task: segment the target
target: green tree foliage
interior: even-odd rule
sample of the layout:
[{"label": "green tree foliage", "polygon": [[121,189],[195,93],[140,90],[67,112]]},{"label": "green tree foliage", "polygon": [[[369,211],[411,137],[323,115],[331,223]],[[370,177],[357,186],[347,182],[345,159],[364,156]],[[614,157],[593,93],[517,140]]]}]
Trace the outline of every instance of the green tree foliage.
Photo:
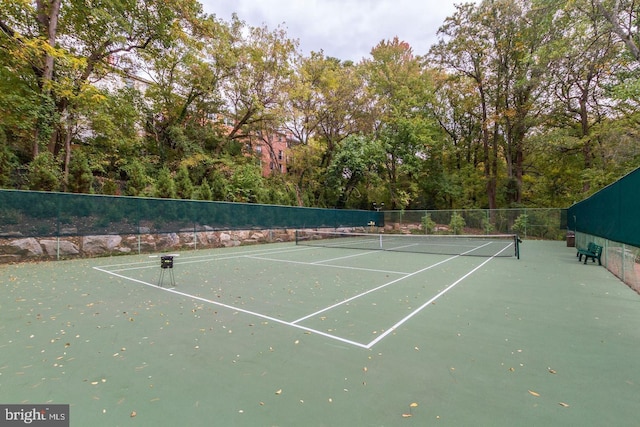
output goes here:
[{"label": "green tree foliage", "polygon": [[155,181],[154,186],[153,196],[160,198],[176,198],[176,188],[174,180],[168,168],[164,167],[160,169],[157,180]]},{"label": "green tree foliage", "polygon": [[125,175],[124,175],[126,183],[125,190],[125,194],[129,196],[144,196],[151,181],[145,169],[143,162],[136,158],[132,158],[129,163],[120,168]]},{"label": "green tree foliage", "polygon": [[370,95],[375,102],[375,113],[379,121],[376,137],[385,152],[385,175],[392,209],[403,209],[410,205],[412,200],[417,198],[418,186],[414,183],[419,177],[421,163],[429,157],[429,152],[433,144],[432,138],[437,125],[425,107],[433,92],[433,87],[430,73],[423,69],[419,58],[415,57],[411,48],[407,43],[396,38],[388,42],[382,42],[372,50],[372,61],[365,61],[364,67]]},{"label": "green tree foliage", "polygon": [[1,126],[0,128],[0,188],[9,186],[12,180],[11,174],[13,170],[14,171],[18,164],[18,160],[13,152],[11,151],[6,143],[6,138]]},{"label": "green tree foliage", "polygon": [[52,191],[58,191],[61,187],[62,179],[62,175],[59,164],[50,152],[42,152],[37,155],[29,165],[27,181],[29,190]]},{"label": "green tree foliage", "polygon": [[210,186],[207,180],[204,180],[201,185],[196,188],[194,192],[193,198],[197,200],[202,200],[207,201],[212,200],[213,196],[213,194]]},{"label": "green tree foliage", "polygon": [[258,203],[268,203],[267,194],[264,187],[260,168],[256,165],[249,163],[237,166],[229,179],[227,188],[228,194],[226,200],[235,202]]},{"label": "green tree foliage", "polygon": [[339,208],[363,208],[367,209],[370,205],[368,197],[372,184],[377,182],[378,175],[382,172],[384,165],[385,153],[382,147],[377,141],[362,136],[352,135],[341,142],[337,151],[334,155],[327,171],[327,190],[329,194],[333,194],[330,204]]},{"label": "green tree foliage", "polygon": [[71,159],[70,168],[67,183],[67,191],[78,193],[93,193],[93,187],[94,177],[87,158],[84,154],[76,152]]},{"label": "green tree foliage", "polygon": [[176,174],[175,181],[176,197],[183,199],[188,199],[192,196],[194,189],[193,184],[189,175],[189,172],[186,166],[183,165],[178,168],[178,170]]}]

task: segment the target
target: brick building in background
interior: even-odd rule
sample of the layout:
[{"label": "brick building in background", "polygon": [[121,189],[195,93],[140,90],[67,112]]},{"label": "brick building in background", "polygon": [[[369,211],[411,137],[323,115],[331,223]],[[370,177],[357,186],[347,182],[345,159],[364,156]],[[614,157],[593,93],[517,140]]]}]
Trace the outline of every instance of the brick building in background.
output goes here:
[{"label": "brick building in background", "polygon": [[264,177],[279,173],[286,174],[287,170],[289,148],[295,143],[292,135],[280,132],[276,132],[268,135],[262,135],[251,143],[250,149],[255,153],[259,160],[262,171]]}]

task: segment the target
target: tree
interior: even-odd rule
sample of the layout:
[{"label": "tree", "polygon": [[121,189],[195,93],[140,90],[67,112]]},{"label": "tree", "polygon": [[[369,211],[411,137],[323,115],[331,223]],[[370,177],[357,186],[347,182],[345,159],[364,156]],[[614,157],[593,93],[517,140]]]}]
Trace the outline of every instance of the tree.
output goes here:
[{"label": "tree", "polygon": [[[564,29],[561,40],[554,44],[549,54],[553,61],[553,66],[549,68],[548,87],[554,91],[549,95],[553,109],[547,117],[547,124],[558,128],[571,130],[569,134],[572,140],[569,151],[579,150],[582,157],[581,170],[592,170],[601,158],[598,147],[601,142],[600,138],[593,134],[593,128],[615,116],[616,112],[610,107],[614,104],[607,93],[607,87],[614,85],[613,77],[620,59],[619,50],[615,45],[611,34],[605,27],[605,22],[591,1],[582,1],[567,5],[556,17],[556,26]],[[587,178],[583,183],[582,191],[588,192],[591,184]],[[571,27],[565,26],[571,22]]]},{"label": "tree", "polygon": [[18,162],[13,152],[11,151],[6,143],[6,138],[0,126],[0,188],[6,187],[10,184],[11,180],[11,173],[15,168],[17,166]]},{"label": "tree", "polygon": [[160,169],[156,182],[154,186],[154,197],[163,198],[176,198],[176,192],[175,183],[168,168],[164,167]]},{"label": "tree", "polygon": [[636,62],[640,62],[640,30],[638,27],[638,20],[640,17],[637,3],[633,0],[620,0],[610,1],[595,0],[594,3],[599,13],[601,13],[610,25],[612,31],[626,46],[630,54]]},{"label": "tree", "polygon": [[503,188],[506,202],[518,204],[522,202],[522,187],[528,135],[531,129],[538,125],[538,118],[543,104],[536,102],[542,95],[550,57],[544,48],[558,38],[558,31],[552,22],[557,10],[547,2],[528,2],[517,0],[483,1],[480,5],[468,4],[459,6],[453,17],[447,19],[438,32],[447,38],[442,40],[429,52],[432,58],[445,72],[474,83],[477,102],[476,113],[481,131],[482,161],[488,206],[494,209],[498,204],[499,186],[504,169],[507,173]]},{"label": "tree", "polygon": [[60,189],[61,175],[58,163],[51,153],[47,152],[43,152],[38,154],[34,160],[30,163],[28,173],[28,186],[30,190],[51,191],[56,191]]},{"label": "tree", "polygon": [[231,27],[229,59],[229,75],[221,85],[222,95],[228,106],[231,125],[227,135],[229,139],[250,139],[255,135],[251,131],[261,129],[261,122],[271,118],[283,102],[283,97],[291,70],[290,62],[297,43],[286,38],[286,33],[280,28],[270,32],[266,27],[247,27],[234,15]]},{"label": "tree", "polygon": [[[369,201],[366,195],[370,189],[368,184],[376,181],[383,168],[385,154],[381,145],[374,140],[363,136],[351,135],[342,142],[339,149],[335,154],[329,167],[327,173],[328,178],[326,183],[329,190],[336,193],[334,206],[338,208],[353,207],[369,208]],[[349,203],[355,190],[360,202]],[[363,191],[356,191],[359,187]]]},{"label": "tree", "polygon": [[183,199],[190,199],[194,191],[193,184],[189,175],[189,172],[186,166],[183,165],[178,168],[178,170],[176,174],[175,181],[176,197]]},{"label": "tree", "polygon": [[482,162],[489,210],[497,208],[498,148],[500,135],[497,126],[497,122],[490,121],[490,117],[495,117],[495,99],[491,92],[490,67],[491,37],[486,27],[481,24],[481,15],[474,4],[469,3],[456,6],[457,10],[453,16],[448,18],[437,32],[447,39],[441,39],[430,51],[431,59],[442,68],[444,72],[461,75],[473,82],[478,101],[476,112],[481,131],[480,142],[482,149]]},{"label": "tree", "polygon": [[116,72],[112,64],[116,57],[134,62],[129,54],[146,48],[156,42],[164,42],[170,38],[172,30],[179,27],[168,23],[200,12],[196,1],[180,2],[154,0],[150,1],[103,2],[89,6],[85,1],[70,0],[61,7],[61,0],[28,2],[25,9],[25,3],[14,0],[5,0],[0,17],[0,29],[8,56],[14,58],[14,64],[23,72],[21,76],[33,94],[30,98],[39,100],[39,108],[33,124],[32,151],[33,159],[37,156],[42,146],[46,146],[49,152],[55,155],[64,150],[64,178],[68,177],[72,141],[78,120],[86,112],[79,107],[91,105],[90,100],[97,102],[94,85],[89,84]]},{"label": "tree", "polygon": [[67,190],[76,193],[92,193],[93,189],[92,186],[94,179],[87,157],[82,153],[76,153],[71,160],[69,168],[69,173],[68,177],[65,181],[67,184]]},{"label": "tree", "polygon": [[227,63],[229,30],[227,26],[211,17],[200,17],[196,16],[183,23],[183,27],[170,41],[152,46],[141,55],[145,62],[139,66],[144,69],[150,80],[144,95],[148,101],[146,126],[149,149],[158,154],[161,160],[176,165],[181,159],[200,154],[207,150],[221,152],[220,137],[224,132],[221,120],[223,111],[220,91],[222,82],[230,73]]},{"label": "tree", "polygon": [[297,72],[291,77],[288,89],[284,115],[286,128],[301,145],[293,148],[293,161],[288,170],[295,177],[299,203],[304,204],[303,199],[310,198],[312,204],[321,206],[334,204],[322,183],[327,179],[326,172],[342,141],[350,135],[362,132],[370,134],[372,131],[369,99],[364,90],[364,82],[360,68],[349,62],[342,62],[335,58],[327,58],[320,52],[311,54],[310,58],[298,58]]},{"label": "tree", "polygon": [[204,180],[200,186],[195,190],[193,198],[197,200],[202,200],[207,201],[212,200],[212,192],[207,180]]},{"label": "tree", "polygon": [[367,86],[373,101],[377,119],[375,136],[385,151],[385,174],[389,193],[391,209],[405,209],[416,196],[417,187],[415,183],[420,167],[421,159],[429,158],[429,147],[432,143],[432,137],[437,126],[426,107],[433,91],[430,74],[421,68],[421,60],[413,55],[411,46],[395,37],[392,41],[379,43],[371,52],[373,59],[364,63],[364,73],[366,74]]}]

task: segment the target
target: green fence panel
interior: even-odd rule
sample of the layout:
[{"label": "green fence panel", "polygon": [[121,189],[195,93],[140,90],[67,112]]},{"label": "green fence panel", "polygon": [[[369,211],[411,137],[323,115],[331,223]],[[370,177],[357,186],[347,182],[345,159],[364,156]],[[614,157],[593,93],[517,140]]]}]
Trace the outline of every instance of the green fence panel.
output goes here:
[{"label": "green fence panel", "polygon": [[0,237],[33,237],[123,234],[155,234],[190,231],[219,230],[365,227],[372,222],[384,226],[383,212],[356,210],[343,210],[220,202],[112,196],[13,190],[0,190]]},{"label": "green fence panel", "polygon": [[567,210],[567,225],[570,230],[600,237],[610,240],[635,246],[640,246],[640,167],[612,184],[599,191],[588,198],[573,205]]}]

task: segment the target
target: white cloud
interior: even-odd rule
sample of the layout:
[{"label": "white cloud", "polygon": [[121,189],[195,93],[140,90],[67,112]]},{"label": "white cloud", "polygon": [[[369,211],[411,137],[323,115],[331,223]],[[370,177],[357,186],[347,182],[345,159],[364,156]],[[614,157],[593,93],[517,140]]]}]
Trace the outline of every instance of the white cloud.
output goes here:
[{"label": "white cloud", "polygon": [[408,42],[415,54],[421,55],[426,54],[431,46],[437,42],[436,33],[446,18],[455,12],[454,0],[277,0],[239,0],[224,2],[217,0],[202,0],[205,12],[213,14],[226,21],[230,21],[232,13],[236,12],[239,18],[252,26],[265,25],[272,30],[282,23],[289,37],[300,41],[300,49],[305,55],[310,52],[323,50],[326,56],[332,56],[340,59],[358,61],[364,57],[368,57],[370,50],[383,40],[391,40],[396,36],[402,41]]}]

